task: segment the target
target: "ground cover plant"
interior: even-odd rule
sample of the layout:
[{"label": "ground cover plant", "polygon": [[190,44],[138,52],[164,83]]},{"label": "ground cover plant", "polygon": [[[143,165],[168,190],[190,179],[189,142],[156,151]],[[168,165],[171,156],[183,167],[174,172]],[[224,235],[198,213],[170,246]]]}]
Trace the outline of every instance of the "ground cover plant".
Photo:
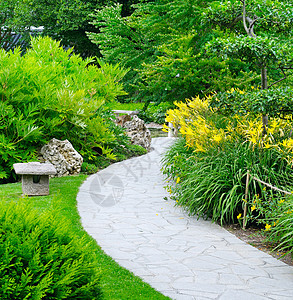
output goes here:
[{"label": "ground cover plant", "polygon": [[[19,243],[13,247],[5,249],[0,246],[0,251],[18,250],[12,261],[7,260],[10,256],[1,255],[0,272],[6,276],[1,277],[0,293],[6,291],[10,293],[17,292],[17,288],[6,290],[11,286],[18,287],[18,292],[22,285],[27,286],[34,280],[35,284],[30,291],[31,293],[39,287],[46,293],[58,291],[58,288],[64,287],[60,293],[66,291],[66,284],[72,282],[71,290],[72,296],[79,283],[82,288],[80,292],[90,291],[96,283],[102,295],[102,299],[133,299],[134,295],[138,299],[169,299],[153,289],[147,284],[127,270],[121,267],[103,252],[93,239],[84,231],[80,223],[80,218],[76,206],[76,197],[79,187],[86,178],[86,175],[82,175],[50,179],[50,195],[21,199],[21,183],[16,183],[1,185],[0,193],[1,205],[1,227],[6,226],[5,231],[11,230],[11,236],[15,236],[14,242],[23,240],[23,244]],[[64,253],[63,259],[65,264],[63,269],[55,270],[56,274],[50,274],[46,272],[50,265],[57,268],[63,257],[57,253]],[[26,257],[34,256],[36,259],[29,264],[27,268],[20,266],[21,260],[21,254]],[[56,257],[43,268],[36,263],[55,253]],[[40,245],[35,239],[39,237],[45,238],[49,233],[56,237],[51,242],[44,240],[44,245]],[[26,214],[16,216],[14,225],[8,222],[18,211],[10,211],[16,207]],[[29,267],[34,268],[35,274],[39,274],[39,278],[44,278],[44,282],[39,282],[37,277],[30,276]],[[16,266],[18,274],[24,273],[21,278],[9,276]],[[94,295],[90,294],[84,298],[79,298],[77,293],[72,299],[95,299]],[[51,252],[42,252],[38,255],[40,249],[49,249],[55,245]],[[21,297],[14,294],[13,299],[26,299],[20,293]],[[28,252],[24,253],[25,249],[36,249],[36,253]],[[27,235],[17,234],[22,227]],[[5,235],[1,229],[1,240],[5,239]],[[92,274],[99,275],[92,280]],[[68,246],[64,246],[64,241],[68,241]],[[55,277],[61,273],[61,278]],[[28,296],[28,299],[34,299],[32,296]],[[73,273],[78,277],[72,278]],[[71,285],[67,285],[68,292]],[[46,286],[51,287],[44,291]],[[59,224],[65,225],[63,229]],[[4,217],[6,223],[2,222]],[[66,263],[69,269],[65,268]],[[40,296],[35,299],[42,299]],[[5,216],[5,211],[9,212]],[[42,225],[37,228],[37,224]],[[14,262],[14,266],[9,265]],[[45,278],[49,279],[46,283]],[[71,246],[75,246],[74,250]]]},{"label": "ground cover plant", "polygon": [[[163,172],[177,184],[167,187],[178,203],[187,209],[189,213],[209,218],[222,224],[234,223],[243,220],[245,182],[247,170],[254,176],[274,186],[290,191],[293,183],[291,168],[293,160],[291,130],[291,120],[283,120],[276,118],[270,120],[267,134],[263,137],[263,126],[261,117],[252,115],[225,117],[209,106],[212,96],[202,99],[194,98],[185,103],[181,102],[176,104],[178,108],[168,112],[166,120],[178,128],[182,138],[178,140],[165,156]],[[286,222],[291,219],[291,210],[278,208],[278,201],[281,201],[276,193],[267,193],[266,188],[256,182],[252,183],[247,200],[248,210],[247,225],[254,223],[259,225],[268,232],[271,238],[275,240],[282,237],[283,249],[292,245],[292,237],[285,227]],[[286,205],[290,206],[293,198],[288,198]],[[285,218],[281,223],[277,222],[281,215]]]},{"label": "ground cover plant", "polygon": [[70,231],[70,224],[65,219],[55,218],[55,214],[53,210],[41,215],[29,205],[25,205],[25,201],[5,203],[5,201],[1,201],[0,205],[1,209],[0,218],[0,239],[1,243],[0,250],[1,259],[0,284],[0,295],[1,299],[101,299],[101,292],[99,286],[99,271],[94,264],[95,259],[94,254],[89,251],[89,247],[84,239],[81,239]]},{"label": "ground cover plant", "polygon": [[144,105],[144,103],[133,103],[129,102],[127,103],[123,103],[116,101],[106,104],[106,107],[112,110],[125,110],[134,111],[143,109]]}]

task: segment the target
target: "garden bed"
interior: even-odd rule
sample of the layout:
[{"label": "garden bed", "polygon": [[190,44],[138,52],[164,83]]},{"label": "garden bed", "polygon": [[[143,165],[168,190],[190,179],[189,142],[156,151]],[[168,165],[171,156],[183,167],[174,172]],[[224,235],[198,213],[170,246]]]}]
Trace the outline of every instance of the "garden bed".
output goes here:
[{"label": "garden bed", "polygon": [[257,248],[262,251],[267,253],[274,257],[291,266],[293,266],[293,260],[290,254],[285,256],[282,256],[286,253],[280,251],[272,250],[277,246],[271,243],[267,242],[265,237],[259,228],[250,227],[245,230],[242,229],[239,224],[234,224],[232,225],[227,225],[223,226],[226,230],[233,234],[241,240]]}]

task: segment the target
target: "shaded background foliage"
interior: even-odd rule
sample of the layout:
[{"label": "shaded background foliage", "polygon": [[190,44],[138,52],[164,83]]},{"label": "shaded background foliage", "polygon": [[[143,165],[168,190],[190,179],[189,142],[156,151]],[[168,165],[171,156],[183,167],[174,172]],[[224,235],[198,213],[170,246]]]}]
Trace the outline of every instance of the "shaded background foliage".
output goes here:
[{"label": "shaded background foliage", "polygon": [[[99,47],[91,42],[86,35],[86,31],[99,32],[99,28],[96,28],[89,23],[92,19],[91,14],[95,9],[101,9],[106,5],[110,5],[116,2],[112,0],[71,0],[67,1],[59,0],[43,0],[21,1],[11,0],[9,1],[1,1],[0,6],[1,11],[0,22],[2,29],[5,27],[6,32],[12,32],[21,33],[26,42],[24,46],[29,46],[29,36],[32,32],[31,27],[43,27],[41,34],[49,36],[59,41],[66,47],[74,47],[74,51],[84,57],[95,56],[99,56]],[[121,0],[120,2],[123,6],[122,13],[124,17],[132,13],[131,5],[138,1],[132,0]],[[2,46],[5,46],[5,41],[9,41],[9,34],[6,37],[2,36]]]}]

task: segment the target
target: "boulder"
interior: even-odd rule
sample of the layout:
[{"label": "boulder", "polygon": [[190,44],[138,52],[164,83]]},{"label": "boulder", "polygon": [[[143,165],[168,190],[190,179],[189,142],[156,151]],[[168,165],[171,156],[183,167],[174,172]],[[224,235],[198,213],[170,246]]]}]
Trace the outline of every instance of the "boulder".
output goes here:
[{"label": "boulder", "polygon": [[79,174],[81,170],[81,166],[83,162],[83,158],[73,147],[71,143],[67,140],[62,141],[57,139],[53,138],[48,144],[43,146],[40,151],[43,158],[46,163],[51,163],[55,168],[57,172],[56,177],[60,177],[68,175],[72,175]]},{"label": "boulder", "polygon": [[135,115],[135,117],[134,115],[130,121],[128,121],[124,122],[123,126],[126,130],[127,135],[130,137],[132,143],[136,145],[139,145],[143,147],[148,150],[150,150],[151,142],[151,134],[149,130],[146,126],[143,120],[142,120]]}]

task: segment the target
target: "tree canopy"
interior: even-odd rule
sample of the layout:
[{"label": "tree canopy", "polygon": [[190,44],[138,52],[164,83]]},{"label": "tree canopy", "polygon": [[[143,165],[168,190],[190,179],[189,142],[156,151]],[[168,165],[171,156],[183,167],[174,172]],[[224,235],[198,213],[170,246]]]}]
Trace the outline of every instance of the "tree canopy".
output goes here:
[{"label": "tree canopy", "polygon": [[[105,59],[110,62],[120,62],[131,69],[126,77],[126,88],[131,99],[137,98],[149,101],[166,101],[183,100],[198,94],[202,95],[216,91],[222,91],[234,87],[243,88],[249,84],[257,84],[257,70],[240,59],[234,60],[230,58],[218,55],[216,51],[208,51],[207,44],[212,40],[223,37],[228,37],[227,29],[217,20],[216,13],[212,14],[216,1],[203,1],[193,0],[183,1],[177,0],[169,1],[164,0],[134,5],[134,13],[129,17],[122,17],[119,6],[106,7],[93,15],[94,20],[92,24],[101,29],[99,33],[89,33],[90,39],[99,46]],[[214,15],[214,19],[209,18]]]},{"label": "tree canopy", "polygon": [[[31,26],[39,27],[43,26],[43,35],[47,35],[57,40],[61,40],[62,44],[68,47],[74,46],[76,52],[84,56],[92,56],[99,55],[99,49],[95,44],[91,43],[86,35],[86,31],[98,32],[99,29],[88,23],[92,20],[91,14],[95,9],[99,10],[106,5],[110,5],[116,1],[110,0],[35,0],[27,1],[23,0],[19,1],[13,0],[8,1],[1,1],[0,4],[1,13],[0,20],[2,28],[5,27],[5,30],[11,30],[22,33],[26,38]],[[131,4],[135,3],[135,0],[120,0],[123,5],[123,15],[127,15],[131,13]]]},{"label": "tree canopy", "polygon": [[[239,59],[261,74],[261,83],[260,81],[254,90],[247,86],[244,94],[239,91],[227,92],[215,95],[213,105],[222,110],[227,110],[231,113],[244,112],[260,113],[264,116],[271,115],[292,115],[292,91],[288,86],[292,86],[292,82],[287,78],[292,75],[293,63],[293,50],[292,46],[293,26],[293,7],[290,1],[251,1],[240,0],[236,1],[229,1],[215,2],[210,9],[210,13],[206,18],[226,31],[227,35],[214,39],[207,44],[207,50],[211,52],[220,54],[223,58]],[[276,84],[282,84],[278,88]]]}]

